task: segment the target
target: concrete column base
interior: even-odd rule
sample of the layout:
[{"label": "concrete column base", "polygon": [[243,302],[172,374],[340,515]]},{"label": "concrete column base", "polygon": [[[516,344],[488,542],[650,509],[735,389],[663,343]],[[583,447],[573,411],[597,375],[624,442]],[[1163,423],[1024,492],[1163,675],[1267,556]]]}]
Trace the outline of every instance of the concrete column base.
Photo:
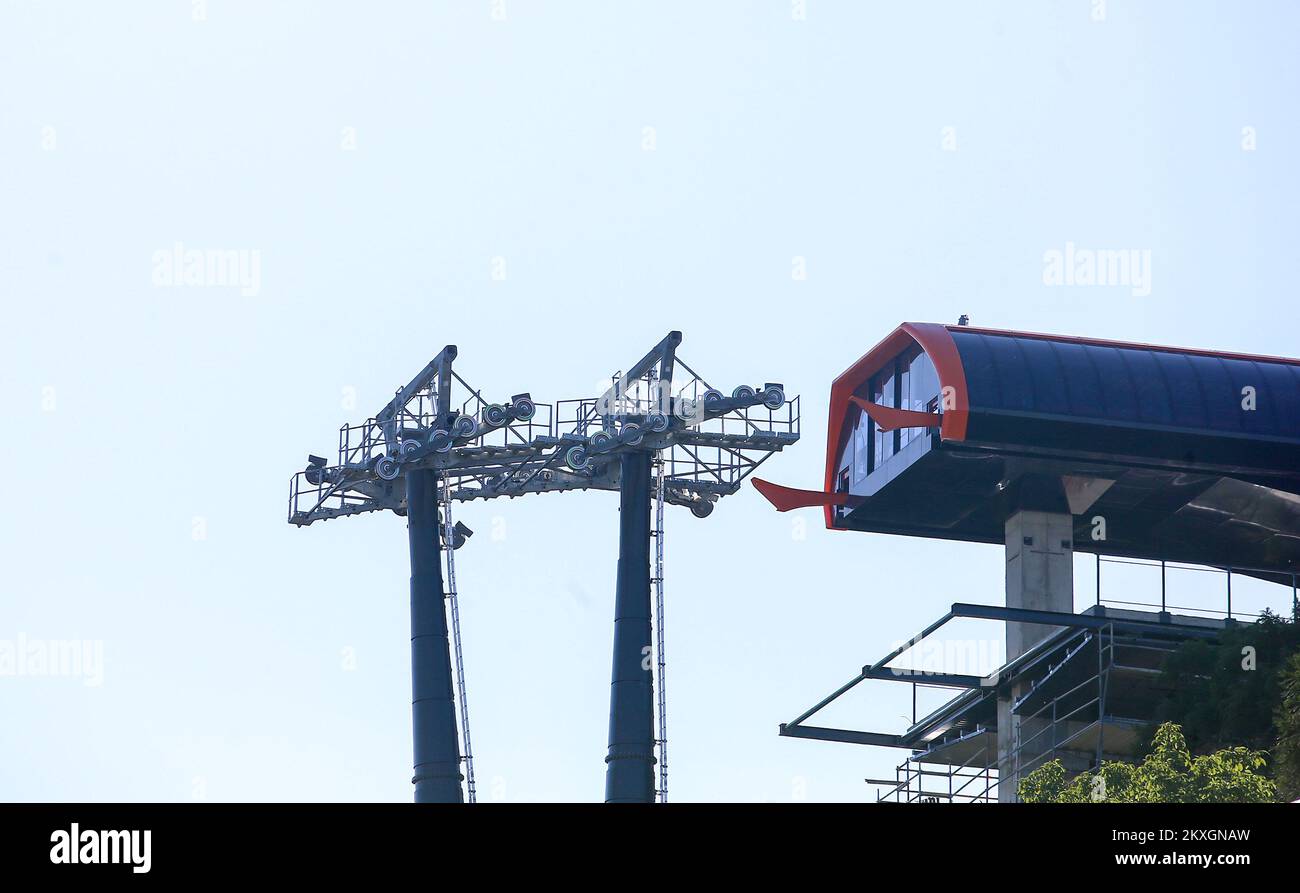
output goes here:
[{"label": "concrete column base", "polygon": [[[1006,579],[1006,607],[1073,613],[1073,517],[1068,513],[1022,510],[1012,515],[1005,523]],[[1032,736],[1037,729],[1025,729],[1020,718],[1012,714],[1011,703],[1023,693],[1017,685],[998,704],[999,802],[1016,802],[1020,760],[1015,757],[1021,738]],[[1057,627],[1009,621],[1006,625],[1006,660],[1011,661],[1025,653],[1052,633]]]}]

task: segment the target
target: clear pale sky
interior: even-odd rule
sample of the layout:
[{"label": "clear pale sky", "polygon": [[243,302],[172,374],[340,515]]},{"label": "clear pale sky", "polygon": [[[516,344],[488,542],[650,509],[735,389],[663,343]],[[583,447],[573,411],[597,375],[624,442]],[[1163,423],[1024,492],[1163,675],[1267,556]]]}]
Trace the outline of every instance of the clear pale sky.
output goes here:
[{"label": "clear pale sky", "polygon": [[[0,297],[6,510],[1,515],[0,640],[101,642],[103,678],[0,674],[0,800],[405,800],[411,798],[407,559],[404,521],[377,514],[297,530],[285,523],[287,482],[311,452],[332,456],[340,423],[361,421],[448,342],[460,346],[459,372],[491,395],[529,390],[542,402],[585,395],[673,328],[685,332],[681,356],[721,387],[778,379],[804,398],[804,441],[763,468],[764,476],[799,487],[821,485],[829,382],[902,320],[951,322],[966,312],[974,324],[1296,356],[1298,10],[1288,3],[1108,2],[1070,2],[874,3],[778,0],[742,2],[253,2],[7,3],[0,7]],[[671,789],[674,800],[874,800],[862,778],[890,774],[903,753],[778,738],[776,729],[956,602],[1002,600],[1000,548],[824,531],[817,515],[778,515],[748,486],[705,521],[671,510],[667,543]],[[457,557],[481,800],[599,800],[603,794],[617,497],[591,492],[464,506],[456,516],[480,533]],[[1044,285],[1044,255],[1068,245],[1151,252],[1150,294],[1125,286]],[[256,251],[259,287],[155,285],[155,252],[184,248]],[[824,720],[866,730],[901,731],[912,706],[906,687],[874,682]],[[1092,583],[1082,567],[1076,597],[1087,605]]]}]

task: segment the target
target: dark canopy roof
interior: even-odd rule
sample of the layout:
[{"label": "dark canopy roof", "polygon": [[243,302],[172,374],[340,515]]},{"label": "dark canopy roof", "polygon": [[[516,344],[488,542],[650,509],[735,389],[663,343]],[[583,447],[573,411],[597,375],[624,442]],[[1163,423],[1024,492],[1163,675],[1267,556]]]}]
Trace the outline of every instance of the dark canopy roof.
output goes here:
[{"label": "dark canopy roof", "polygon": [[[1294,361],[953,327],[949,330],[962,360],[971,413],[1023,414],[1084,420],[1126,427],[1284,440],[1300,444],[1300,366]],[[979,439],[979,425],[972,420],[967,439]]]}]

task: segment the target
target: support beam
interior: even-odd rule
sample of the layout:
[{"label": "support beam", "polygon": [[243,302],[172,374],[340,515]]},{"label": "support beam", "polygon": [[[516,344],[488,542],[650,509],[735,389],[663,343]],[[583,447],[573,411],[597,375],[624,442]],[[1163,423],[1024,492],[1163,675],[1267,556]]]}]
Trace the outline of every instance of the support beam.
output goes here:
[{"label": "support beam", "polygon": [[782,724],[779,728],[779,735],[787,737],[794,737],[865,745],[913,749],[912,745],[903,743],[900,736],[883,733],[855,731],[813,726]]},{"label": "support beam", "polygon": [[1180,623],[1147,621],[1116,617],[1105,614],[1075,614],[1040,610],[1003,608],[998,606],[954,603],[948,616],[953,617],[983,619],[999,621],[1027,623],[1099,630],[1110,627],[1121,630],[1159,635],[1176,633],[1179,638],[1189,637],[1211,639],[1219,638],[1223,630],[1212,626],[1195,626]]},{"label": "support beam", "polygon": [[437,474],[431,470],[413,470],[406,477],[411,575],[410,583],[411,611],[412,701],[415,802],[463,802],[458,739],[452,689],[452,673],[441,560]]},{"label": "support beam", "polygon": [[829,704],[853,688],[866,678],[864,674],[859,674],[832,693],[821,700],[789,723],[781,726],[796,727]]},{"label": "support beam", "polygon": [[651,632],[650,543],[651,453],[636,450],[620,456],[620,532],[615,605],[613,656],[605,801],[611,803],[624,802],[651,803],[654,798],[654,777],[653,684],[650,658]]},{"label": "support beam", "polygon": [[880,681],[899,681],[932,686],[971,689],[989,687],[996,681],[989,677],[918,670],[896,669],[885,668],[877,669],[865,667],[861,678]]},{"label": "support beam", "polygon": [[913,638],[899,645],[889,653],[868,667],[864,667],[864,675],[869,671],[873,672],[883,669],[887,664],[907,651],[947,623],[954,617],[951,612],[929,625]]},{"label": "support beam", "polygon": [[[657,365],[660,367],[659,380],[671,383],[675,359],[675,351],[682,339],[682,332],[673,330],[640,360],[625,372],[615,384],[596,400],[595,411],[609,424],[616,404],[640,378]],[[663,411],[668,412],[670,408],[664,407]]]},{"label": "support beam", "polygon": [[394,397],[388,404],[375,415],[375,419],[381,426],[389,449],[397,447],[397,416],[410,399],[420,390],[436,380],[439,416],[444,418],[450,407],[450,387],[452,363],[458,354],[456,345],[447,345],[404,387]]}]

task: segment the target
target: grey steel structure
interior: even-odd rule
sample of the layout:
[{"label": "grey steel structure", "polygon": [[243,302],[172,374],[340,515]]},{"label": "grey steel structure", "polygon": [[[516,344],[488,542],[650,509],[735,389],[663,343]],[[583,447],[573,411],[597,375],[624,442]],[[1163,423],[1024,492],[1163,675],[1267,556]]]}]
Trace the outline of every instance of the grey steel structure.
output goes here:
[{"label": "grey steel structure", "polygon": [[[1172,682],[1160,672],[1168,656],[1190,639],[1214,640],[1234,625],[1254,623],[1261,615],[1233,607],[1232,584],[1234,572],[1264,577],[1248,568],[1228,570],[1096,556],[1096,603],[1079,613],[956,603],[946,614],[874,662],[863,666],[848,682],[779,728],[781,736],[903,749],[910,752],[891,778],[868,778],[866,783],[879,787],[878,802],[985,802],[1013,799],[1016,781],[1048,760],[1058,759],[1069,773],[1093,770],[1105,760],[1132,760],[1143,731]],[[983,676],[899,663],[920,646],[941,640],[945,626],[965,620],[1031,625],[1049,632],[1021,654]],[[912,721],[902,733],[866,731],[810,724],[809,720],[865,681],[906,683],[912,687]],[[1192,601],[1167,590],[1167,577],[1173,573],[1223,576],[1226,587],[1222,608],[1172,603],[1166,596]],[[1103,597],[1102,565],[1131,565],[1159,573],[1159,600],[1138,601],[1131,582],[1107,587],[1124,598]],[[1292,617],[1300,617],[1300,589],[1292,576],[1289,589],[1272,590],[1268,607],[1283,613],[1288,600]],[[923,716],[917,713],[917,688],[957,691],[957,695]]]},{"label": "grey steel structure", "polygon": [[[623,373],[615,375],[603,395],[543,404],[524,392],[497,404],[488,401],[452,369],[458,350],[449,344],[372,418],[340,429],[337,462],[314,456],[290,481],[288,521],[296,526],[384,509],[407,517],[411,560],[412,674],[416,802],[461,802],[461,762],[470,763],[458,617],[448,629],[440,549],[457,549],[472,533],[462,525],[439,522],[440,503],[595,488],[620,492],[620,532],[606,786],[608,802],[649,802],[655,798],[655,749],[666,750],[665,711],[659,704],[659,735],[655,733],[654,666],[663,674],[662,604],[656,607],[658,635],[652,643],[651,584],[663,595],[661,507],[651,529],[651,500],[688,507],[697,518],[708,517],[718,499],[736,492],[744,479],[766,459],[799,439],[799,399],[788,399],[781,384],[739,385],[727,395],[714,388],[676,355],[682,333],[672,332]],[[458,744],[455,689],[459,689],[465,753]],[[651,533],[657,534],[655,577],[650,576]],[[453,686],[452,639],[460,683]],[[666,798],[666,774],[661,771],[660,794]]]}]

